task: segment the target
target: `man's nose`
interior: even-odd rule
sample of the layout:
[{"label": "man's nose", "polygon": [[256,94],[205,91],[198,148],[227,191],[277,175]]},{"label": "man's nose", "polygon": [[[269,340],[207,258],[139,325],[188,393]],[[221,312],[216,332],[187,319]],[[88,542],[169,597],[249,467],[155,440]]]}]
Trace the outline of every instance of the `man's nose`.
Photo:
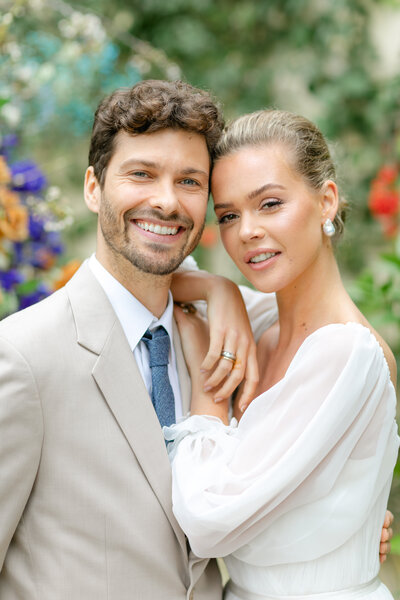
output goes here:
[{"label": "man's nose", "polygon": [[149,201],[152,208],[157,208],[167,214],[172,214],[178,211],[179,203],[178,194],[175,187],[172,182],[160,182],[159,187],[158,185],[156,192],[152,196]]}]

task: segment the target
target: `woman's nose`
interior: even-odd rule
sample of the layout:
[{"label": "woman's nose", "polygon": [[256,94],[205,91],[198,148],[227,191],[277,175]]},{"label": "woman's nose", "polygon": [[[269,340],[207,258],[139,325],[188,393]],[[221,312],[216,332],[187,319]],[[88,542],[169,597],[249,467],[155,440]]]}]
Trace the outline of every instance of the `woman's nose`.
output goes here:
[{"label": "woman's nose", "polygon": [[239,235],[240,239],[245,242],[254,239],[260,239],[265,236],[265,232],[259,221],[256,215],[242,215],[241,219]]}]

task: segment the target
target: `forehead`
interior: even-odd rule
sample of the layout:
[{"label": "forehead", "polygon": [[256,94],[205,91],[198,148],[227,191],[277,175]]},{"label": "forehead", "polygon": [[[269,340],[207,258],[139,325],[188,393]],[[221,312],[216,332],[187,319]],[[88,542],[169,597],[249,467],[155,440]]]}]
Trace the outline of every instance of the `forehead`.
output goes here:
[{"label": "forehead", "polygon": [[294,158],[293,153],[289,147],[280,143],[270,143],[266,145],[254,146],[245,146],[228,155],[221,158],[215,163],[212,175],[211,186],[213,191],[220,193],[232,186],[228,183],[233,180],[235,189],[254,186],[271,182],[285,184],[294,183],[298,184],[304,178],[294,169]]},{"label": "forehead", "polygon": [[119,131],[114,139],[113,153],[109,165],[123,162],[129,159],[134,159],[150,161],[164,167],[170,165],[180,167],[185,163],[185,168],[201,168],[209,173],[210,159],[205,137],[199,134],[181,129],[169,128],[150,133],[130,134],[124,131]]}]

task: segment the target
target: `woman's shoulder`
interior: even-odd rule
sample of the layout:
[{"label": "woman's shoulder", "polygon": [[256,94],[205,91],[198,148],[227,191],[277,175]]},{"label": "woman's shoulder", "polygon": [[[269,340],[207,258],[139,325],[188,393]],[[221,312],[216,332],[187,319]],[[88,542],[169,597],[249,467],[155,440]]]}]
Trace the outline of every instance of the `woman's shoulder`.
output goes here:
[{"label": "woman's shoulder", "polygon": [[[397,366],[395,358],[388,344],[384,339],[361,314],[359,315],[349,315],[349,319],[343,318],[334,322],[326,322],[314,327],[299,345],[296,352],[293,351],[291,363],[305,359],[304,354],[311,354],[323,361],[328,361],[340,356],[341,361],[353,355],[355,350],[357,354],[366,353],[372,353],[380,357],[387,366],[392,383],[396,387]],[[260,368],[268,362],[279,338],[279,324],[274,324],[260,338],[257,348]]]},{"label": "woman's shoulder", "polygon": [[372,326],[364,317],[361,325],[368,329],[373,337],[375,338],[381,348],[387,364],[389,369],[391,379],[394,386],[396,388],[397,374],[397,366],[395,357],[387,342],[385,340]]}]

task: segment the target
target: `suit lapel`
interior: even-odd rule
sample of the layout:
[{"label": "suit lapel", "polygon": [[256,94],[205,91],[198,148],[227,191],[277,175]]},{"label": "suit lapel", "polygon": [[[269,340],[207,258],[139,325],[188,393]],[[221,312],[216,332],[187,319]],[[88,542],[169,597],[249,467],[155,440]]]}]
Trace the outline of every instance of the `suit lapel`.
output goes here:
[{"label": "suit lapel", "polygon": [[191,381],[185,361],[182,349],[178,328],[174,319],[173,324],[173,337],[177,368],[179,379],[183,414],[184,416],[190,411],[191,387]]},{"label": "suit lapel", "polygon": [[172,526],[185,554],[187,553],[185,537],[174,516],[172,510],[171,472],[163,435],[155,412],[123,330],[104,292],[87,265],[83,265],[67,286],[77,330],[78,343],[96,353],[98,357],[92,372],[94,378],[130,446],[142,468],[145,475]]}]

